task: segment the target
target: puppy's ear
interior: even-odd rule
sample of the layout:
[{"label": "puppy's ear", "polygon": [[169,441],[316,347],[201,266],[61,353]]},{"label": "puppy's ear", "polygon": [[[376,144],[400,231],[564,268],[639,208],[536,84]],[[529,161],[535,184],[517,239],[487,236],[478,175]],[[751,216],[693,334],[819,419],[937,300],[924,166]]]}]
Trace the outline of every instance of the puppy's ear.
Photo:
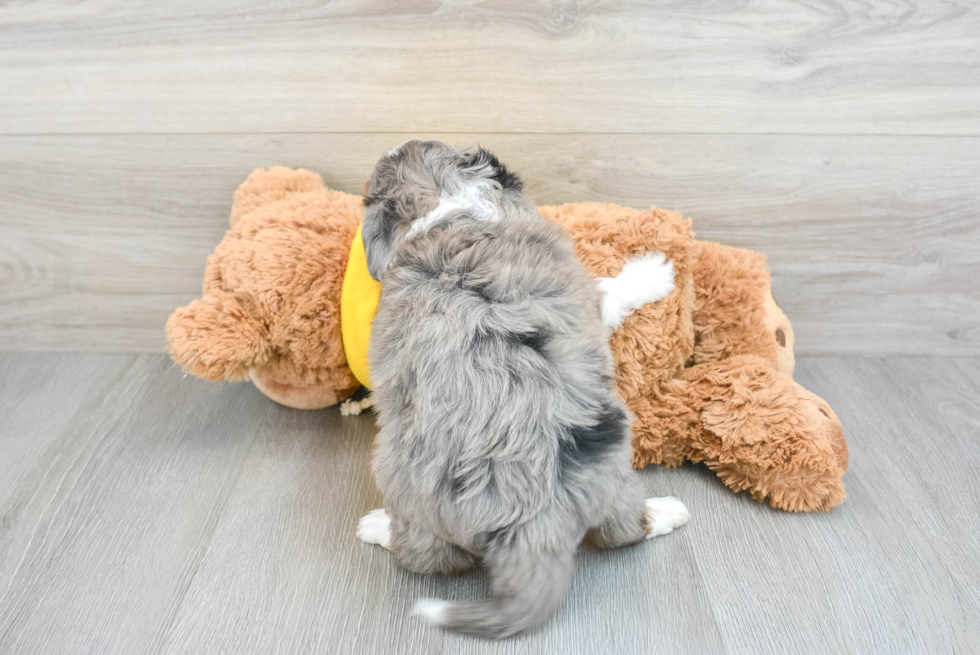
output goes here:
[{"label": "puppy's ear", "polygon": [[369,195],[365,200],[365,216],[362,228],[362,236],[369,273],[376,280],[381,281],[397,247],[397,242],[401,240],[399,225],[400,221],[395,208],[395,201],[391,199],[372,199]]},{"label": "puppy's ear", "polygon": [[362,229],[362,236],[369,273],[376,280],[381,281],[400,243],[406,238],[413,222],[429,213],[439,205],[439,199],[430,193],[422,191],[404,192],[396,198],[388,198],[382,199],[369,196],[365,198],[365,217]]},{"label": "puppy's ear", "polygon": [[483,148],[464,152],[465,163],[464,168],[473,170],[475,174],[481,177],[488,177],[498,183],[504,191],[510,189],[518,192],[523,191],[523,181],[515,174],[510,172],[498,159],[492,152]]}]

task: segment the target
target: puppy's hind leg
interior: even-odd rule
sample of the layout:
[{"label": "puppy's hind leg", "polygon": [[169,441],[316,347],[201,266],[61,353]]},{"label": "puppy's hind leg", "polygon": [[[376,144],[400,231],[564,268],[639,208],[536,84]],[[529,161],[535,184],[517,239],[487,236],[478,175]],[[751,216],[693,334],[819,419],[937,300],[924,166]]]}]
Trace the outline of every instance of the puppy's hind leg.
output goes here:
[{"label": "puppy's hind leg", "polygon": [[477,564],[476,556],[436,536],[416,528],[406,520],[396,516],[389,517],[384,509],[373,511],[361,518],[358,531],[358,537],[367,542],[381,545],[391,550],[401,566],[416,573],[455,573],[471,568]]},{"label": "puppy's hind leg", "polygon": [[689,520],[689,512],[680,500],[670,497],[645,499],[638,477],[631,472],[622,481],[609,512],[597,529],[590,532],[590,540],[597,546],[603,548],[611,548],[634,543],[670,532]]},{"label": "puppy's hind leg", "polygon": [[642,541],[647,536],[649,523],[645,513],[645,504],[644,495],[637,476],[631,471],[622,478],[614,497],[613,502],[601,524],[589,532],[588,541],[601,548],[613,548]]},{"label": "puppy's hind leg", "polygon": [[449,574],[461,572],[474,567],[477,563],[477,557],[454,544],[432,534],[416,528],[406,521],[396,517],[392,523],[392,552],[403,567],[418,573],[440,573]]}]

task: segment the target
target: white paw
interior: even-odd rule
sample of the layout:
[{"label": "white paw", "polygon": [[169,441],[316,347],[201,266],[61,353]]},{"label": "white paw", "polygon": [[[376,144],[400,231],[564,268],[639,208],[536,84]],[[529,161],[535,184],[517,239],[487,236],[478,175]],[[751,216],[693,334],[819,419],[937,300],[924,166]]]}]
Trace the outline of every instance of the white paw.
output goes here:
[{"label": "white paw", "polygon": [[677,497],[661,497],[659,498],[647,498],[646,503],[646,513],[649,523],[647,539],[670,533],[675,528],[687,523],[690,517],[690,513],[684,504]]},{"label": "white paw", "polygon": [[357,534],[358,538],[367,543],[380,545],[385,548],[390,549],[391,545],[391,541],[390,520],[384,509],[377,509],[370,512],[361,518],[358,525]]},{"label": "white paw", "polygon": [[411,613],[412,615],[417,616],[434,625],[443,625],[444,619],[445,611],[449,604],[447,601],[436,599],[419,599],[416,603]]}]

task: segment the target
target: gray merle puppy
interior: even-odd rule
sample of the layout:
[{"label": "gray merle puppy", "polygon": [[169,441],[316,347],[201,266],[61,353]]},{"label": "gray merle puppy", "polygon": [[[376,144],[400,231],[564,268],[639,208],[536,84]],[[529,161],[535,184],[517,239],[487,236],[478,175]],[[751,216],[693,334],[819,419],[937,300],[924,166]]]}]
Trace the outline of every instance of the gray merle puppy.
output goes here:
[{"label": "gray merle puppy", "polygon": [[568,587],[576,549],[590,528],[597,546],[615,547],[665,533],[688,520],[687,509],[675,497],[644,500],[639,478],[630,468],[631,440],[630,417],[613,388],[613,364],[595,283],[580,264],[562,227],[543,219],[522,192],[522,182],[485,150],[463,152],[439,142],[409,141],[378,161],[366,193],[363,235],[370,274],[384,284],[369,351],[380,430],[372,468],[386,506],[361,518],[357,536],[390,549],[402,566],[417,572],[456,572],[483,562],[491,573],[493,598],[468,604],[422,599],[414,611],[430,622],[449,629],[489,637],[505,637],[530,628],[552,615]]}]

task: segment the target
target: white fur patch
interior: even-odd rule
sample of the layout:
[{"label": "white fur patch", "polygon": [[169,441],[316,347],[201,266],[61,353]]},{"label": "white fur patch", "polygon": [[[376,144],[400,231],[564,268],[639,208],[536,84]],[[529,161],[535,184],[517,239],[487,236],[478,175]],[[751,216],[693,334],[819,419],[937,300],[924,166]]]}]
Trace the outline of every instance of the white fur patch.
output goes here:
[{"label": "white fur patch", "polygon": [[445,611],[449,604],[447,601],[436,599],[427,599],[419,599],[416,603],[412,611],[412,615],[418,616],[431,624],[438,625],[442,625],[444,622]]},{"label": "white fur patch", "polygon": [[682,501],[675,497],[661,497],[657,498],[647,498],[646,503],[646,513],[649,523],[647,539],[672,532],[674,528],[678,527],[688,522],[690,518],[690,513]]},{"label": "white fur patch", "polygon": [[441,195],[439,205],[424,216],[417,219],[413,222],[407,236],[411,237],[425,230],[437,221],[454,211],[467,210],[473,218],[480,220],[491,221],[499,220],[499,216],[496,203],[492,200],[492,190],[488,182],[464,186],[455,193]]},{"label": "white fur patch", "polygon": [[384,509],[377,509],[370,512],[361,518],[358,525],[357,534],[358,538],[367,543],[380,545],[389,550],[391,545],[390,519],[387,515]]},{"label": "white fur patch", "polygon": [[601,308],[603,323],[616,330],[632,312],[648,303],[661,300],[669,295],[674,289],[674,271],[673,262],[667,260],[663,252],[649,252],[627,261],[618,275],[614,278],[596,278],[596,284],[603,295]]}]

